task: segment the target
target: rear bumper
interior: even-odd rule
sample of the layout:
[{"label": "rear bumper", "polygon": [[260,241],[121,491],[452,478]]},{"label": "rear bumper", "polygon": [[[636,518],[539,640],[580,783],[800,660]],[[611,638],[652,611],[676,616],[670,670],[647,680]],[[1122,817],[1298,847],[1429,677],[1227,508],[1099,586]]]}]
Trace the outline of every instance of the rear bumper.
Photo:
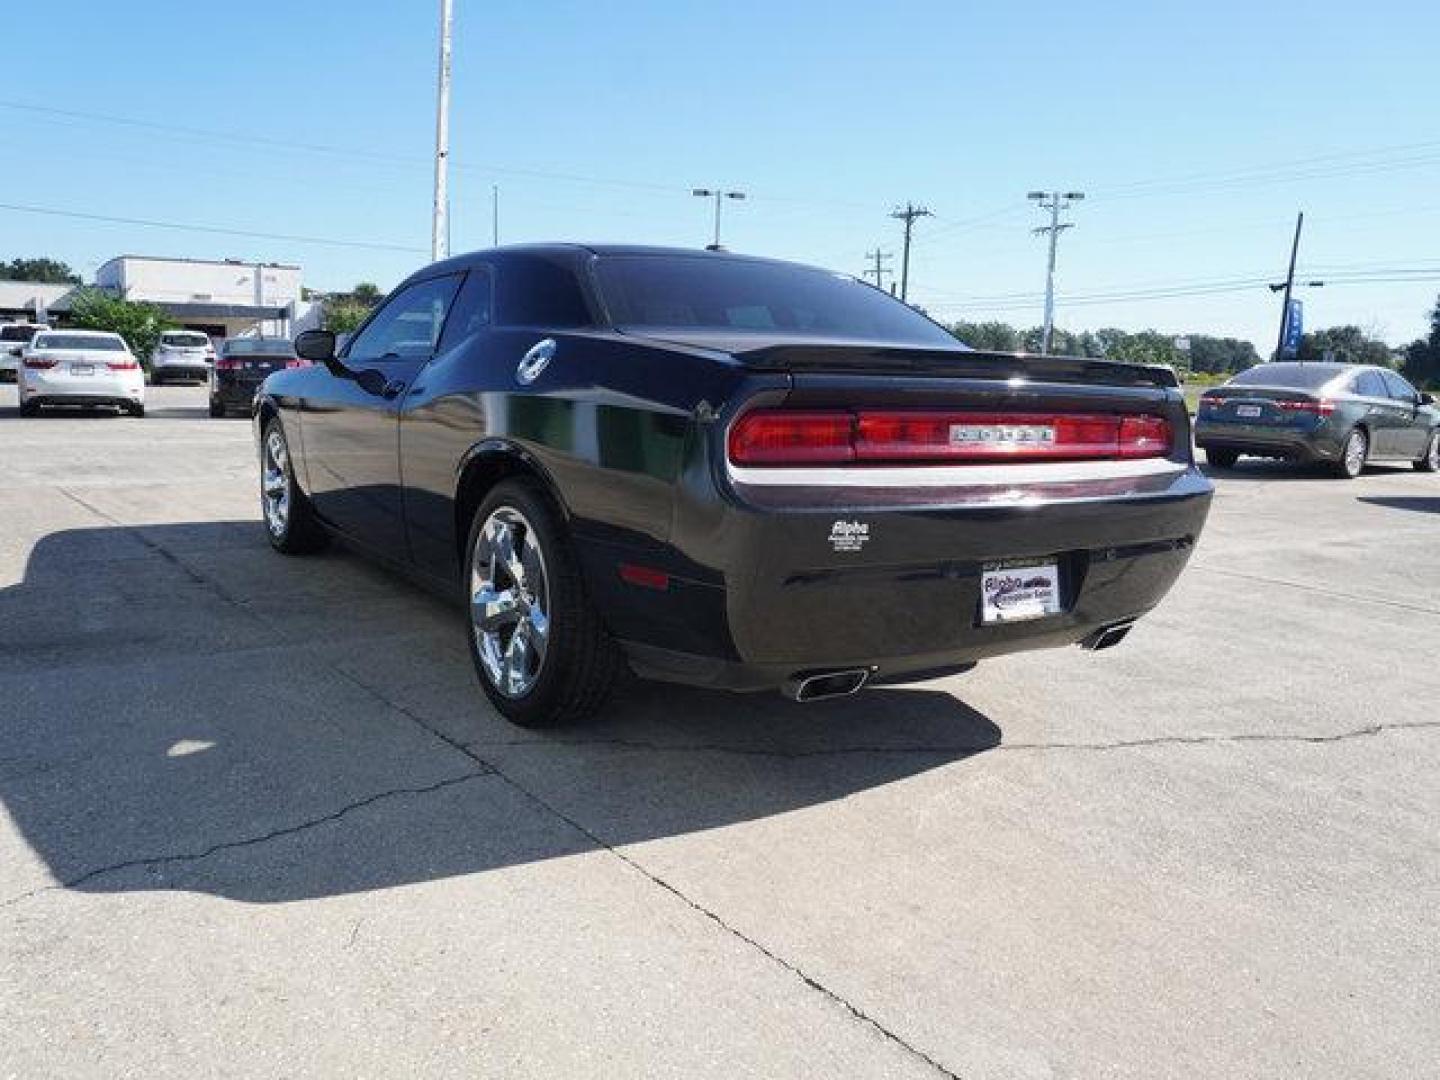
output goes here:
[{"label": "rear bumper", "polygon": [[1343,439],[1324,424],[1308,430],[1285,429],[1255,425],[1198,421],[1195,426],[1195,442],[1203,449],[1213,448],[1258,456],[1278,457],[1301,462],[1338,460],[1342,452]]},{"label": "rear bumper", "polygon": [[202,380],[209,378],[210,366],[204,363],[183,363],[173,362],[171,363],[152,363],[152,376],[160,378],[181,378]]},{"label": "rear bumper", "polygon": [[[1209,509],[1212,487],[1194,466],[1167,463],[1169,469],[1149,476],[990,489],[798,488],[759,490],[737,485],[723,506],[677,514],[678,551],[641,553],[595,542],[581,547],[592,589],[637,669],[649,676],[732,689],[771,689],[800,673],[864,666],[876,680],[960,667],[1001,654],[1073,644],[1149,611],[1163,598],[1188,560]],[[1062,612],[1034,621],[984,625],[981,621],[981,573],[989,564],[1012,559],[1054,560],[1060,567]],[[620,581],[615,563],[630,560],[658,561],[671,575],[667,589],[640,589]]]},{"label": "rear bumper", "polygon": [[212,392],[213,397],[227,408],[249,410],[260,387],[260,382],[245,383],[227,379],[217,381]]}]

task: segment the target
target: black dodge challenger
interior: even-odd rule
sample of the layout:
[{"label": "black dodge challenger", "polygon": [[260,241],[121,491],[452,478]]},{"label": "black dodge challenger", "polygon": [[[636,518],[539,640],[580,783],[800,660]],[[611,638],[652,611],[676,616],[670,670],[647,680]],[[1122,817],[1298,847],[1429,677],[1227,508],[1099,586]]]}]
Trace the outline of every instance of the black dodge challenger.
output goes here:
[{"label": "black dodge challenger", "polygon": [[286,554],[316,550],[334,533],[466,601],[470,650],[482,687],[501,713],[527,726],[576,720],[600,707],[624,663],[645,677],[737,690],[782,689],[798,701],[852,693],[868,682],[905,680],[966,668],[983,657],[1059,645],[1110,646],[1163,597],[1191,555],[1213,491],[1192,460],[1189,420],[1171,370],[1090,360],[974,353],[918,312],[859,280],[810,267],[719,252],[619,246],[539,245],[483,251],[430,265],[401,284],[338,353],[328,331],[300,334],[296,351],[315,364],[270,374],[254,401],[264,518],[272,545]]}]

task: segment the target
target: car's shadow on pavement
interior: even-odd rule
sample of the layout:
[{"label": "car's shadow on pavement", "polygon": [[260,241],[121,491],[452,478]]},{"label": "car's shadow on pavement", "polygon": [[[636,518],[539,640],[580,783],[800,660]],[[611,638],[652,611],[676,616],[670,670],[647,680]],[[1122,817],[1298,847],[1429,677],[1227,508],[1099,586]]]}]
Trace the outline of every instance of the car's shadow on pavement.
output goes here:
[{"label": "car's shadow on pavement", "polygon": [[1358,501],[1367,504],[1392,509],[1424,513],[1440,514],[1440,497],[1394,497],[1367,496],[1359,497]]},{"label": "car's shadow on pavement", "polygon": [[[1323,481],[1335,483],[1341,482],[1335,472],[1325,464],[1296,463],[1271,459],[1245,459],[1235,466],[1223,468],[1208,464],[1201,465],[1202,472],[1211,479],[1232,480]],[[1366,463],[1362,475],[1385,475],[1389,473],[1411,471],[1411,467],[1402,463],[1393,464],[1387,463]]]},{"label": "car's shadow on pavement", "polygon": [[548,733],[518,729],[497,718],[474,684],[460,611],[346,553],[291,560],[271,553],[255,521],[66,530],[43,537],[31,550],[22,580],[0,592],[0,802],[48,873],[0,883],[0,902],[51,883],[94,892],[185,889],[253,902],[278,902],[399,886],[729,826],[842,800],[997,747],[1002,734],[991,721],[946,693],[918,687],[872,689],[854,697],[798,707],[773,695],[736,696],[633,681],[591,725]]}]

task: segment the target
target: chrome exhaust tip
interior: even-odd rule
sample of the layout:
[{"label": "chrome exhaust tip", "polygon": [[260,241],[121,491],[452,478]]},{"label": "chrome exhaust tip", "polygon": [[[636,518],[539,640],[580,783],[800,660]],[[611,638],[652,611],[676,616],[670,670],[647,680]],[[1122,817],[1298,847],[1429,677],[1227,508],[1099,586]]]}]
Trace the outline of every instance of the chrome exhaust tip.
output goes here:
[{"label": "chrome exhaust tip", "polygon": [[782,692],[796,702],[808,702],[852,695],[860,690],[866,683],[871,673],[869,668],[855,668],[792,677],[785,685]]},{"label": "chrome exhaust tip", "polygon": [[1080,642],[1081,647],[1089,651],[1097,651],[1118,645],[1128,634],[1135,624],[1135,620],[1131,619],[1102,628],[1088,636]]}]

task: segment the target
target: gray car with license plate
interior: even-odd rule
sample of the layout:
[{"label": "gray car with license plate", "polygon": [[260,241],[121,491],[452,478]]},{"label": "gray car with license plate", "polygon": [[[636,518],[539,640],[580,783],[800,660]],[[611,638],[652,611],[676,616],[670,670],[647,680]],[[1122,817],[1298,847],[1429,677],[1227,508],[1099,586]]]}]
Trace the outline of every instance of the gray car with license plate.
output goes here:
[{"label": "gray car with license plate", "polygon": [[1440,415],[1430,394],[1421,392],[1395,371],[1367,365],[1281,362],[1256,365],[1201,396],[1194,435],[1210,464],[1223,468],[1233,467],[1241,455],[1277,458],[1300,462],[1328,464],[1340,477],[1355,478],[1372,461],[1409,461],[1419,470],[1433,472],[1440,468]]}]

